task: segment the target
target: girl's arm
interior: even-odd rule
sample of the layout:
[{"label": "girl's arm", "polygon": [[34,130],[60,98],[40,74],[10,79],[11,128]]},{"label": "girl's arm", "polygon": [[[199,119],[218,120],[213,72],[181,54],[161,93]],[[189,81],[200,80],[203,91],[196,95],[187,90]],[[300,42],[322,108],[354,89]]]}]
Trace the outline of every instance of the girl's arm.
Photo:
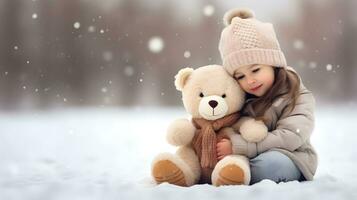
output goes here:
[{"label": "girl's arm", "polygon": [[257,143],[249,142],[248,142],[237,132],[232,128],[225,128],[221,131],[225,132],[223,133],[228,136],[231,142],[232,146],[232,150],[233,154],[242,155],[244,155],[248,157],[248,158],[252,158],[256,156],[257,156]]},{"label": "girl's arm", "polygon": [[314,98],[310,92],[302,93],[301,94],[298,99],[294,110],[290,113],[286,110],[284,110],[280,118],[277,122],[277,126],[275,130],[269,132],[266,138],[260,142],[256,143],[251,143],[244,140],[240,134],[235,133],[233,129],[225,129],[225,134],[227,134],[231,140],[232,144],[232,149],[234,154],[246,155],[250,158],[254,157],[258,154],[266,151],[272,148],[280,148],[285,149],[289,151],[294,151],[305,143],[310,137],[314,127],[314,110],[315,102]]},{"label": "girl's arm", "polygon": [[315,100],[313,96],[310,92],[306,92],[300,94],[299,98],[297,99],[297,103],[293,111],[290,114],[286,109],[280,118],[277,122],[276,130],[271,131],[265,139],[257,144],[257,149],[258,153],[264,152],[272,148],[281,148],[293,152],[305,143],[310,137],[312,133],[314,126],[314,114]]}]

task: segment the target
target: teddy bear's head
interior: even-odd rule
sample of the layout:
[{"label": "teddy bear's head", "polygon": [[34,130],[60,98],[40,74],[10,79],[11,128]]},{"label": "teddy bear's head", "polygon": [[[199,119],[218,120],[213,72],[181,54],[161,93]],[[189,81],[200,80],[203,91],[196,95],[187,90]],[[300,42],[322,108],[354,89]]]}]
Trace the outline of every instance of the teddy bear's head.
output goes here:
[{"label": "teddy bear's head", "polygon": [[236,80],[227,73],[222,66],[216,65],[207,65],[199,68],[195,70],[191,68],[187,68],[181,69],[175,77],[175,85],[177,89],[182,92],[182,98],[185,109],[191,114],[193,118],[203,118],[207,120],[215,120],[236,112],[242,108],[245,98],[245,94],[236,81]]}]

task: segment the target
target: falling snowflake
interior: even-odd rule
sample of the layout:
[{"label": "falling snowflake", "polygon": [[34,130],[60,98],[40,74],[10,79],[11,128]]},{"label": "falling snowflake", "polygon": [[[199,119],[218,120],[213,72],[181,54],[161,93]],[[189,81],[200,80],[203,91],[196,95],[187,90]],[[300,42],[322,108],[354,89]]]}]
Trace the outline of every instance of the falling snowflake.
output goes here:
[{"label": "falling snowflake", "polygon": [[95,32],[96,29],[95,26],[89,26],[88,28],[88,32],[92,33]]},{"label": "falling snowflake", "polygon": [[6,70],[5,75],[8,75],[8,72]]},{"label": "falling snowflake", "polygon": [[37,13],[33,13],[32,15],[32,19],[37,19],[38,17]]},{"label": "falling snowflake", "polygon": [[103,59],[108,62],[110,62],[113,58],[113,53],[110,51],[105,51],[103,54]]},{"label": "falling snowflake", "polygon": [[160,37],[154,36],[156,37],[153,37],[149,40],[148,45],[149,50],[153,53],[160,53],[164,47],[164,43],[162,39]]},{"label": "falling snowflake", "polygon": [[143,82],[143,79],[141,78],[140,77],[139,82]]},{"label": "falling snowflake", "polygon": [[215,11],[215,8],[211,5],[207,5],[203,8],[203,12],[205,16],[209,16],[208,17],[213,15]]},{"label": "falling snowflake", "polygon": [[81,25],[80,24],[79,22],[75,22],[73,25],[73,26],[75,29],[79,29]]},{"label": "falling snowflake", "polygon": [[127,76],[132,76],[134,74],[134,70],[133,67],[129,66],[126,66],[124,70],[124,74]]},{"label": "falling snowflake", "polygon": [[29,62],[31,61],[26,61],[27,64],[31,63]]},{"label": "falling snowflake", "polygon": [[304,48],[304,42],[302,40],[296,39],[293,44],[294,48],[298,50],[300,50]]},{"label": "falling snowflake", "polygon": [[311,62],[310,61],[309,66],[311,69],[315,69],[317,66],[316,62]]},{"label": "falling snowflake", "polygon": [[300,129],[297,129],[296,132],[299,133],[300,133]]},{"label": "falling snowflake", "polygon": [[326,69],[327,71],[331,71],[332,70],[332,66],[333,65],[330,64],[326,65]]},{"label": "falling snowflake", "polygon": [[101,35],[102,34],[105,32],[102,28],[100,31]]},{"label": "falling snowflake", "polygon": [[190,58],[191,56],[191,52],[189,51],[185,51],[184,54],[185,59],[186,58]]},{"label": "falling snowflake", "polygon": [[62,101],[67,102],[67,99],[65,98],[62,99],[64,100]]},{"label": "falling snowflake", "polygon": [[14,50],[18,50],[20,48],[18,46],[14,46]]},{"label": "falling snowflake", "polygon": [[101,92],[105,93],[109,90],[105,87],[103,87],[101,90]]}]

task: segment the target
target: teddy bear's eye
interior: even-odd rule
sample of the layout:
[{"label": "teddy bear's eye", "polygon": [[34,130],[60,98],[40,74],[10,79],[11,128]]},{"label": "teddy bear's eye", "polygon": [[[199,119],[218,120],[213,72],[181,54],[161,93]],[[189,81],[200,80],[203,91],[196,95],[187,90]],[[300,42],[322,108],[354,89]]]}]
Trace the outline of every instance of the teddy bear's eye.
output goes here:
[{"label": "teddy bear's eye", "polygon": [[200,97],[204,97],[204,93],[203,95],[202,91],[199,95]]},{"label": "teddy bear's eye", "polygon": [[224,94],[223,93],[222,98],[226,98],[226,94]]}]

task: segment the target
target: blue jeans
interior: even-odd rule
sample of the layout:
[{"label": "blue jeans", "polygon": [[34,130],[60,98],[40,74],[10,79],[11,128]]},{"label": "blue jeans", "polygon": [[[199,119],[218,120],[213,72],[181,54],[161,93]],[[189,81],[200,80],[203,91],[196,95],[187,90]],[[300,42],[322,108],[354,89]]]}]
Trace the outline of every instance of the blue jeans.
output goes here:
[{"label": "blue jeans", "polygon": [[289,157],[277,151],[269,151],[260,154],[254,158],[250,159],[251,175],[251,180],[250,185],[257,183],[264,179],[268,179],[273,181],[277,183],[280,182],[284,182],[296,180],[303,181],[304,179],[303,175],[297,167]]}]

